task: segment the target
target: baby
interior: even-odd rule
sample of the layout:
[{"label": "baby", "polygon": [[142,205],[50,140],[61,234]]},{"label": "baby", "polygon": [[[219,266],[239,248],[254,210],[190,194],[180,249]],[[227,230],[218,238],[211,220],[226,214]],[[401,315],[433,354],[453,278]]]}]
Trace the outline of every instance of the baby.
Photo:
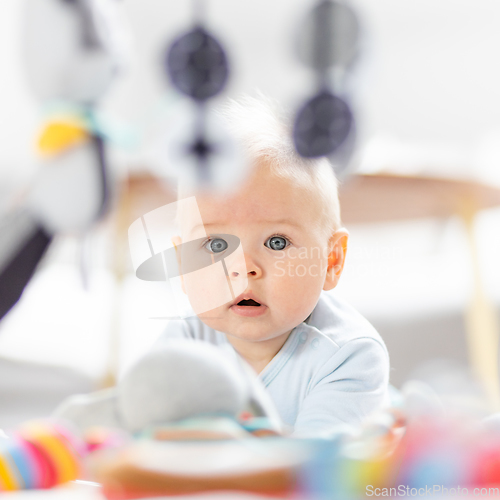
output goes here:
[{"label": "baby", "polygon": [[[155,424],[164,424],[182,417],[225,413],[236,404],[231,387],[255,387],[239,395],[245,407],[269,417],[281,427],[279,417],[295,437],[327,436],[338,424],[357,424],[366,416],[388,402],[389,359],[385,345],[376,331],[360,314],[328,292],[336,287],[344,266],[349,233],[341,227],[336,177],[327,159],[304,160],[295,153],[289,133],[265,101],[247,98],[229,105],[224,113],[234,135],[251,161],[251,175],[230,194],[191,192],[184,185],[180,190],[177,215],[180,234],[173,238],[174,249],[164,254],[169,277],[179,281],[194,313],[191,317],[171,321],[149,355],[141,360],[115,388],[88,395],[70,398],[57,409],[54,416],[70,420],[82,430],[94,425],[105,425],[133,431]],[[228,375],[215,353],[245,369],[238,371],[240,380]],[[261,380],[254,383],[241,359],[246,360]],[[192,345],[189,339],[215,345],[218,349],[199,343]]]},{"label": "baby", "polygon": [[[188,258],[181,244],[206,235],[200,249],[219,261],[228,252],[230,235],[239,238],[246,266],[227,264],[226,275],[235,290],[244,278],[245,290],[230,301],[206,311],[201,308],[194,320],[172,320],[157,345],[163,345],[173,338],[190,338],[232,348],[259,374],[284,422],[293,428],[293,436],[306,436],[326,433],[338,423],[357,423],[386,402],[389,376],[389,359],[386,347],[376,330],[354,309],[327,292],[335,288],[343,270],[347,248],[348,232],[341,226],[336,177],[327,159],[306,160],[295,154],[289,133],[269,106],[260,100],[248,98],[228,105],[224,115],[253,164],[252,174],[236,191],[226,196],[195,192],[203,227],[193,227],[185,216],[182,225],[182,234],[174,240],[180,270]],[[183,276],[183,288],[193,306],[209,294],[211,290],[191,276]]]}]

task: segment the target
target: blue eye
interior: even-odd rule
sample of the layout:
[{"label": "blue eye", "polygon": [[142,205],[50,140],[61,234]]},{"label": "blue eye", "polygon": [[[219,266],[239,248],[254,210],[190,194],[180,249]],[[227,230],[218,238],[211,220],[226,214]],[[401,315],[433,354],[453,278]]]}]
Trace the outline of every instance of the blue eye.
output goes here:
[{"label": "blue eye", "polygon": [[216,239],[210,240],[205,244],[205,248],[211,252],[212,253],[218,253],[222,252],[228,248],[228,244],[224,239],[220,238],[214,238]]},{"label": "blue eye", "polygon": [[273,236],[266,241],[265,245],[269,248],[276,251],[280,251],[284,249],[287,245],[288,241],[283,237],[279,236]]}]

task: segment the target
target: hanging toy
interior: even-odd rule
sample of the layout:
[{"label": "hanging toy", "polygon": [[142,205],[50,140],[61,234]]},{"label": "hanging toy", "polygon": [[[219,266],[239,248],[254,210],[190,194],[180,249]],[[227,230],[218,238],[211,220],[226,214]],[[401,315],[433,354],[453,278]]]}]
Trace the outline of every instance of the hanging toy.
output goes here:
[{"label": "hanging toy", "polygon": [[25,0],[24,10],[23,42],[25,67],[28,83],[45,108],[50,108],[38,141],[38,150],[42,167],[28,193],[24,204],[1,218],[0,227],[5,244],[0,251],[0,320],[17,301],[55,235],[62,232],[84,232],[105,212],[109,195],[109,183],[104,141],[95,112],[95,105],[111,84],[124,60],[125,37],[117,15],[115,0]]},{"label": "hanging toy", "polygon": [[122,67],[125,59],[125,35],[114,0],[25,0],[23,38],[25,70],[30,87],[39,100],[45,103],[56,100],[87,107],[91,107],[103,96]]},{"label": "hanging toy", "polygon": [[191,31],[177,39],[170,48],[167,55],[167,67],[173,85],[180,91],[200,104],[222,92],[227,82],[229,73],[227,60],[224,50],[217,40],[202,27],[198,26]]},{"label": "hanging toy", "polygon": [[293,130],[293,138],[297,152],[303,157],[314,158],[335,155],[354,132],[354,117],[346,100],[340,96],[344,89],[347,72],[357,57],[359,49],[359,25],[353,10],[345,3],[335,0],[321,0],[312,11],[300,34],[298,51],[300,59],[316,73],[318,92],[304,104],[297,114]]},{"label": "hanging toy", "polygon": [[95,114],[96,103],[104,95],[121,66],[123,61],[122,33],[113,0],[26,0],[24,42],[26,72],[33,91],[50,110],[37,143],[43,165],[40,176],[31,193],[31,204],[44,228],[51,233],[86,230],[103,214],[108,200],[109,185],[104,143]]},{"label": "hanging toy", "polygon": [[204,26],[202,2],[194,2],[194,8],[197,18],[193,29],[182,35],[171,44],[164,57],[165,69],[173,86],[182,94],[189,98],[195,109],[183,110],[176,121],[175,130],[170,136],[169,145],[170,162],[176,167],[178,175],[186,180],[190,186],[212,189],[231,188],[240,180],[244,167],[240,153],[224,131],[224,124],[209,108],[209,101],[221,93],[226,86],[229,75],[229,67],[225,50],[219,42]]}]

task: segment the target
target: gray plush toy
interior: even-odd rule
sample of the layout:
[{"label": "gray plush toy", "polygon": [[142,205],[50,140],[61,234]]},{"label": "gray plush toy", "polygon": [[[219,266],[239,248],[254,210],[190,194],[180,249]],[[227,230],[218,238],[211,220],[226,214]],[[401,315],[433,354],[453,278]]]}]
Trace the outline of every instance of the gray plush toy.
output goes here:
[{"label": "gray plush toy", "polygon": [[233,350],[226,350],[204,342],[175,339],[149,353],[128,371],[116,387],[87,395],[72,396],[57,409],[53,416],[71,421],[82,431],[94,426],[108,426],[136,433],[151,427],[179,423],[186,419],[227,417],[236,420],[246,412],[254,417],[265,417],[273,430],[279,434],[282,430],[280,418],[263,386],[249,366],[238,357]]}]

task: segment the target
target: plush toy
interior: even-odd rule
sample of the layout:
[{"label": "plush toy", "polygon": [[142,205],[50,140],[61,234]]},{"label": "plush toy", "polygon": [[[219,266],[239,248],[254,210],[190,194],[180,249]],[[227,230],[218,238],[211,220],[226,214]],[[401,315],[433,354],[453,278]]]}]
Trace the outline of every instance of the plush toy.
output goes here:
[{"label": "plush toy", "polygon": [[80,233],[88,229],[104,212],[108,202],[109,184],[103,135],[95,115],[95,106],[122,67],[127,44],[123,28],[116,13],[115,0],[25,0],[23,35],[25,69],[29,86],[40,101],[45,111],[45,120],[37,143],[41,167],[21,204],[0,219],[2,242],[0,246],[0,320],[17,301],[55,235],[62,232]]},{"label": "plush toy", "polygon": [[[172,340],[143,359],[128,372],[114,392],[67,402],[58,412],[84,429],[85,442],[61,420],[25,425],[8,439],[0,439],[0,490],[53,486],[74,479],[85,469],[89,478],[100,483],[105,497],[114,500],[221,491],[241,491],[287,497],[294,493],[304,498],[359,498],[363,496],[415,496],[431,488],[433,494],[486,494],[496,489],[500,476],[500,434],[473,419],[446,414],[433,391],[420,382],[404,388],[402,405],[374,415],[358,427],[332,429],[331,436],[320,439],[293,439],[277,434],[279,422],[261,387],[239,362],[233,351],[194,341]],[[273,438],[256,439],[251,432],[263,417],[266,430],[274,429]],[[91,427],[97,424],[113,425],[115,430]]]},{"label": "plush toy", "polygon": [[94,103],[100,99],[123,66],[126,56],[126,35],[117,11],[117,3],[113,0],[25,0],[23,40],[25,69],[30,86],[41,102],[56,100],[88,105]]},{"label": "plush toy", "polygon": [[151,429],[162,428],[172,431],[176,428],[186,436],[187,428],[194,432],[204,431],[207,436],[212,432],[234,435],[236,427],[240,432],[248,429],[252,432],[267,431],[277,434],[282,432],[282,424],[275,408],[260,382],[250,368],[239,358],[231,347],[217,347],[204,342],[176,339],[167,342],[144,357],[128,371],[116,387],[89,395],[71,397],[56,410],[54,417],[70,420],[83,431],[94,426],[105,426],[122,429],[132,433],[156,433]]},{"label": "plush toy", "polygon": [[109,185],[103,139],[95,113],[95,107],[123,66],[126,43],[123,28],[116,11],[116,3],[112,0],[26,0],[24,22],[24,61],[29,84],[35,94],[44,106],[46,118],[38,142],[38,148],[42,163],[39,176],[30,194],[29,204],[44,228],[51,233],[85,231],[103,212],[108,196]]},{"label": "plush toy", "polygon": [[[191,442],[211,440],[240,442],[260,436],[278,436],[282,431],[281,422],[272,403],[255,375],[236,355],[234,351],[195,341],[183,340],[171,340],[144,357],[128,371],[116,388],[85,396],[76,396],[69,399],[56,411],[51,420],[27,423],[0,441],[0,491],[40,488],[48,488],[83,477],[87,455],[98,451],[118,449],[112,457],[136,456],[130,449],[151,445],[151,454],[169,452],[157,442],[186,440]],[[281,488],[290,489],[290,464],[302,461],[294,447],[293,455],[280,449],[272,453],[264,448],[247,450],[247,459],[259,461],[259,471],[255,476],[257,490],[268,487],[269,467],[263,459],[286,457],[287,468],[279,473],[282,480]],[[101,458],[100,466],[93,468],[97,478],[108,484],[110,466],[116,459]],[[224,484],[225,479],[214,474],[214,485]],[[140,473],[129,477],[141,481],[145,477]],[[181,492],[190,483],[181,479]],[[226,450],[223,454],[232,456],[232,450]]]},{"label": "plush toy", "polygon": [[0,438],[0,492],[27,489],[45,489],[77,479],[82,473],[82,458],[87,452],[86,446],[80,438],[66,426],[57,421],[34,421],[23,425],[8,437]]}]

